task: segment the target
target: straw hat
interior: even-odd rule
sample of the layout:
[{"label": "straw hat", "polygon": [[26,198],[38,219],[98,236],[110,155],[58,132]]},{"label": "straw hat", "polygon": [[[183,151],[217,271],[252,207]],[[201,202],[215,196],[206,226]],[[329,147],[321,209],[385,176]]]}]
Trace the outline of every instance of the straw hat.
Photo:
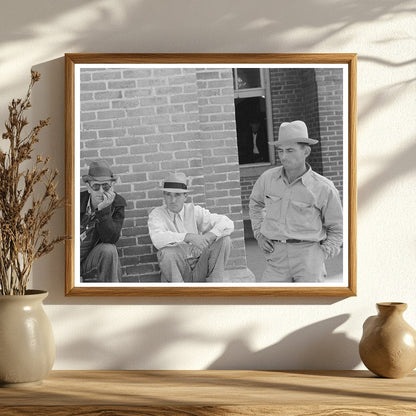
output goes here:
[{"label": "straw hat", "polygon": [[172,173],[167,176],[164,180],[162,186],[163,191],[175,193],[187,193],[189,192],[188,187],[188,180],[185,174],[180,172],[178,173]]}]

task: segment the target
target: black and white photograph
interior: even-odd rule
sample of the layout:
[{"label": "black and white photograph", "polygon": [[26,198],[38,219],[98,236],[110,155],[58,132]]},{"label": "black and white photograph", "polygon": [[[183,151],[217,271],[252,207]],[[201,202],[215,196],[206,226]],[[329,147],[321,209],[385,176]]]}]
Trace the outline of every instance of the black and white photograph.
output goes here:
[{"label": "black and white photograph", "polygon": [[356,290],[355,251],[355,95],[355,54],[311,55],[160,55],[66,54],[66,172],[67,230],[71,238],[67,243],[66,295],[205,296],[237,295],[246,296],[353,296]]}]

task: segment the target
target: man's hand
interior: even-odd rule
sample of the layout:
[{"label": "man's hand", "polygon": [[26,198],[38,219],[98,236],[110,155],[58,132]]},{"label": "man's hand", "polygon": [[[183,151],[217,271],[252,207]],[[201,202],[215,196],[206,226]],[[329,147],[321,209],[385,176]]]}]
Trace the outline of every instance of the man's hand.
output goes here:
[{"label": "man's hand", "polygon": [[97,206],[97,210],[100,211],[109,206],[112,204],[115,198],[115,192],[111,190],[110,190],[103,193],[103,199]]},{"label": "man's hand", "polygon": [[193,245],[189,245],[190,249],[190,254],[191,254],[193,258],[197,259],[201,256],[202,252],[202,250]]},{"label": "man's hand", "polygon": [[184,241],[191,244],[196,247],[201,251],[209,247],[216,238],[216,236],[212,233],[207,233],[204,235],[200,235],[191,233],[187,233],[185,236]]},{"label": "man's hand", "polygon": [[185,236],[184,241],[191,244],[201,250],[203,250],[209,246],[209,244],[205,236],[192,233],[187,233]]},{"label": "man's hand", "polygon": [[214,243],[216,241],[217,237],[214,233],[210,232],[208,232],[204,234],[204,236],[207,240],[209,244],[210,245]]},{"label": "man's hand", "polygon": [[269,253],[273,252],[274,250],[274,248],[272,240],[269,239],[264,236],[265,235],[260,234],[257,240],[259,246],[264,252]]}]

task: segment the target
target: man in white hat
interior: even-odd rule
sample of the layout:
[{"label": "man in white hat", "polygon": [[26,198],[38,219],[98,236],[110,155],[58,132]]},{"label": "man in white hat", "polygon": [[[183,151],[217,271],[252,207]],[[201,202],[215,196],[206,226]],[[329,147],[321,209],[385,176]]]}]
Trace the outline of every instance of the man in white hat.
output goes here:
[{"label": "man in white hat", "polygon": [[80,202],[81,217],[80,244],[81,281],[98,283],[103,282],[118,282],[121,277],[121,268],[118,253],[115,245],[119,238],[125,215],[124,213],[126,202],[124,198],[116,193],[113,188],[116,180],[107,162],[101,159],[91,162],[88,173],[82,177],[87,189],[80,194]]},{"label": "man in white hat", "polygon": [[229,256],[231,244],[230,235],[234,229],[234,223],[224,215],[214,214],[203,208],[192,203],[185,203],[188,195],[188,181],[184,173],[176,173],[168,176],[163,182],[163,191],[164,205],[153,209],[149,215],[148,224],[150,237],[154,245],[158,250],[158,259],[161,272],[161,282],[222,282],[225,267]]},{"label": "man in white hat", "polygon": [[317,140],[309,138],[306,124],[302,121],[298,120],[288,123],[282,123],[279,130],[278,141],[274,142],[282,165],[268,170],[261,175],[256,182],[250,195],[249,212],[255,238],[265,254],[267,262],[261,281],[266,282],[323,282],[326,275],[325,260],[339,254],[343,238],[343,220],[342,207],[338,191],[330,180],[313,171],[306,161],[311,151],[310,145],[317,144]]}]

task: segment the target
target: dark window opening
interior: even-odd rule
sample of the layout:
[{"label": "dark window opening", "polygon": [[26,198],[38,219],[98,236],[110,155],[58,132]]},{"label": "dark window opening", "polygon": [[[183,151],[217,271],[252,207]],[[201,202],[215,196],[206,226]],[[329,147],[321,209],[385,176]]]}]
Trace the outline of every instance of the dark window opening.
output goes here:
[{"label": "dark window opening", "polygon": [[235,108],[238,146],[239,163],[242,164],[269,162],[269,153],[267,129],[266,108],[266,101],[264,97],[252,97],[248,98],[235,98]]}]

